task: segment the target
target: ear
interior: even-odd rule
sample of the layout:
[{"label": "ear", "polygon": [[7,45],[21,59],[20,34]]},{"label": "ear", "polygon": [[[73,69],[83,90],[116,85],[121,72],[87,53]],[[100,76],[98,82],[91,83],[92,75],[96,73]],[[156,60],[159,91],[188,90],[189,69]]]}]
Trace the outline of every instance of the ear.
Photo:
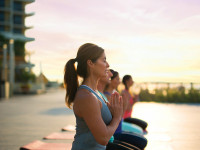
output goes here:
[{"label": "ear", "polygon": [[87,64],[89,67],[93,67],[94,65],[94,64],[91,60],[87,60]]}]

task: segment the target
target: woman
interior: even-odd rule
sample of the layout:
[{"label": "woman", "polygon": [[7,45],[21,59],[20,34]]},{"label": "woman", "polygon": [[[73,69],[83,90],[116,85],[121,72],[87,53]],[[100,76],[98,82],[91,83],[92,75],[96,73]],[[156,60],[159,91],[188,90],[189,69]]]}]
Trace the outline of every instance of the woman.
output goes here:
[{"label": "woman", "polygon": [[136,97],[131,96],[131,95],[129,91],[130,88],[133,84],[134,83],[131,76],[130,75],[126,75],[124,76],[122,81],[125,87],[125,89],[121,92],[124,93],[125,93],[129,95],[129,104],[126,111],[125,112],[123,117],[125,122],[127,122],[135,124],[139,126],[143,129],[144,133],[147,133],[146,128],[148,124],[144,121],[136,118],[131,118],[131,116],[134,104],[137,102],[137,97],[135,96]]},{"label": "woman", "polygon": [[[104,93],[108,99],[109,101],[111,97],[111,93],[112,93],[117,90],[117,88],[120,83],[119,76],[118,72],[115,71],[111,69],[109,70],[112,72],[113,76],[112,75],[110,84],[107,85],[105,89]],[[128,132],[132,132],[142,135],[144,134],[142,128],[137,125],[132,124],[122,121],[121,121],[115,133],[118,132],[124,131]],[[129,101],[129,95],[127,92],[122,92],[123,99],[126,101]],[[126,109],[127,109],[128,106],[126,106]],[[129,102],[127,103],[129,106]],[[125,112],[126,110],[124,110],[124,114]]]},{"label": "woman", "polygon": [[[76,118],[76,132],[72,146],[72,150],[105,150],[108,142],[111,137],[114,133],[120,121],[123,114],[123,106],[121,98],[117,92],[112,94],[110,103],[109,104],[109,108],[102,99],[98,96],[97,91],[97,84],[100,78],[106,75],[109,66],[106,60],[106,57],[103,49],[95,44],[87,43],[79,48],[77,55],[75,59],[71,59],[67,62],[65,66],[64,77],[64,82],[66,89],[66,98],[65,98],[67,106],[69,107],[73,106],[73,110]],[[79,88],[78,81],[78,76],[83,77],[83,83]],[[77,70],[75,67],[75,62],[77,62]]]},{"label": "woman", "polygon": [[[143,150],[147,143],[147,141],[143,136],[132,133],[122,132],[121,121],[114,135],[113,143],[118,143],[120,144],[128,147],[134,149],[139,148]],[[106,97],[103,93],[104,90],[106,85],[110,84],[114,82],[115,77],[118,78],[120,77],[115,76],[119,74],[118,73],[112,70],[110,72],[109,70],[107,77],[104,77],[99,80],[98,84],[98,88],[99,92],[103,99],[108,102],[108,101]],[[128,101],[126,99],[129,97],[124,97],[123,95],[123,109],[126,109]],[[119,86],[118,85],[117,83],[115,87]],[[114,75],[114,79],[113,77]],[[111,77],[111,81],[110,79]]]}]

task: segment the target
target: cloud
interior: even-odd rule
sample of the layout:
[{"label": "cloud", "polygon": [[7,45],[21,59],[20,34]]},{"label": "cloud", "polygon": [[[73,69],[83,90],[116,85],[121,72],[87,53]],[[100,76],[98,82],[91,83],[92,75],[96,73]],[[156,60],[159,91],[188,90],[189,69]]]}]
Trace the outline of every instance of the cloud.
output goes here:
[{"label": "cloud", "polygon": [[[108,61],[113,68],[117,68],[122,75],[127,73],[137,75],[139,80],[156,80],[160,76],[160,80],[177,79],[178,77],[184,81],[191,66],[199,78],[200,75],[198,71],[199,64],[198,57],[200,53],[200,41],[199,37],[200,33],[200,2],[195,0],[188,1],[168,0],[161,1],[157,0],[151,0],[147,1],[141,0],[127,0],[126,2],[119,0],[83,0],[61,0],[57,1],[53,0],[41,0],[27,6],[27,10],[31,12],[35,11],[35,16],[29,17],[26,21],[28,25],[34,25],[33,29],[27,31],[26,36],[35,37],[35,41],[31,42],[26,45],[27,50],[34,50],[35,54],[32,57],[32,61],[37,64],[42,61],[44,72],[51,78],[61,78],[62,70],[67,60],[75,57],[78,47],[87,42],[95,43],[105,49]],[[34,70],[40,70],[37,65]]]}]

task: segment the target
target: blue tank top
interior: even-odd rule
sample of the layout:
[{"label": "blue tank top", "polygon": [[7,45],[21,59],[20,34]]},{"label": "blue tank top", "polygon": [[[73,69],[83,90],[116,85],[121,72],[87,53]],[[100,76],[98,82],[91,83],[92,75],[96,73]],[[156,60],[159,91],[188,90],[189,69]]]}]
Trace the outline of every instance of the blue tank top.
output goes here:
[{"label": "blue tank top", "polygon": [[[70,150],[105,150],[106,148],[106,146],[100,144],[96,142],[96,141],[83,118],[81,118],[75,115],[76,119],[76,132],[73,143],[72,144],[72,149]],[[103,120],[106,125],[107,125],[111,122],[112,118],[111,112],[110,111],[106,104],[98,94],[89,87],[85,85],[82,85],[78,88],[81,89],[86,89],[93,93],[101,102],[102,103],[101,114]]]},{"label": "blue tank top", "polygon": [[[116,129],[115,133],[121,133],[122,131],[122,121],[124,120],[121,120],[119,124],[117,129]],[[99,92],[103,98],[104,98],[107,103],[108,101],[108,100],[106,96],[103,94],[111,95],[109,92],[104,92],[104,94],[100,93],[102,92]]]}]

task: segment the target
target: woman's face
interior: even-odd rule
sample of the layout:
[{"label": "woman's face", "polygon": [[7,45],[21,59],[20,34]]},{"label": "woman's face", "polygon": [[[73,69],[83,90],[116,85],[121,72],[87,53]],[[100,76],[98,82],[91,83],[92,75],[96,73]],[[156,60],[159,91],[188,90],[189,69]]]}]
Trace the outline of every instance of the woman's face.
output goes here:
[{"label": "woman's face", "polygon": [[117,88],[120,83],[120,79],[118,74],[113,80],[112,78],[110,85],[111,83],[111,85],[114,89],[118,89]]},{"label": "woman's face", "polygon": [[113,75],[111,71],[108,69],[106,76],[102,77],[100,80],[100,81],[106,83],[104,84],[109,84],[110,83],[110,79]]},{"label": "woman's face", "polygon": [[113,75],[111,71],[109,70],[108,69],[107,78],[107,83],[110,83],[111,79],[111,78]]},{"label": "woman's face", "polygon": [[94,73],[101,77],[102,78],[107,76],[107,74],[109,66],[108,62],[106,61],[106,57],[104,52],[96,61],[94,64]]},{"label": "woman's face", "polygon": [[126,85],[127,83],[127,87],[131,87],[133,84],[134,82],[131,77],[128,81],[127,79]]}]

